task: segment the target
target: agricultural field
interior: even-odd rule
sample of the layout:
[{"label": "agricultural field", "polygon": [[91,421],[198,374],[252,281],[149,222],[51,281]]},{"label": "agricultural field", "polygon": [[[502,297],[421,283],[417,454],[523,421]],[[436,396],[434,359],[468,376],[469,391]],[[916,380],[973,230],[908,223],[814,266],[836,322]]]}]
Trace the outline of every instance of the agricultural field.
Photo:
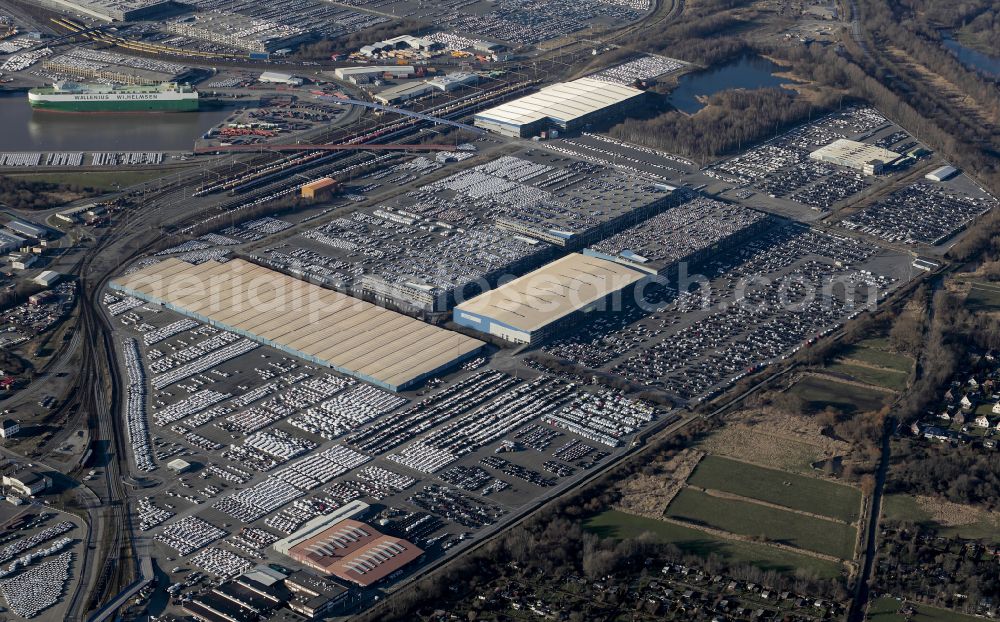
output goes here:
[{"label": "agricultural field", "polygon": [[760,467],[715,456],[706,456],[700,462],[688,481],[689,486],[720,491],[754,499],[800,511],[822,515],[849,523],[856,521],[860,513],[861,493],[855,488],[823,480]]},{"label": "agricultural field", "polygon": [[895,391],[904,391],[915,361],[907,356],[891,352],[885,340],[875,339],[860,342],[845,349],[832,364],[826,368],[830,371],[845,375],[861,382]]},{"label": "agricultural field", "polygon": [[895,370],[843,363],[838,361],[830,364],[826,369],[844,375],[861,382],[886,388],[895,391],[901,391],[906,388],[907,374]]},{"label": "agricultural field", "polygon": [[891,352],[886,341],[880,339],[864,340],[848,348],[841,358],[848,358],[885,368],[907,373],[911,372],[913,365],[913,359],[905,355]]},{"label": "agricultural field", "polygon": [[967,505],[961,505],[927,497],[916,497],[904,494],[892,494],[885,497],[883,505],[883,515],[885,520],[897,522],[908,522],[934,529],[938,534],[948,537],[958,537],[1000,544],[1000,513],[992,513],[986,510]]},{"label": "agricultural field", "polygon": [[667,510],[668,517],[706,527],[753,538],[759,538],[805,550],[848,560],[853,558],[857,530],[852,526],[745,501],[718,497],[686,487],[675,498]]},{"label": "agricultural field", "polygon": [[810,375],[804,377],[794,384],[788,391],[802,399],[807,409],[815,411],[819,411],[829,406],[846,413],[855,413],[871,411],[880,409],[891,397],[891,393],[846,382],[839,381],[833,378]]},{"label": "agricultural field", "polygon": [[614,510],[610,510],[596,515],[587,520],[584,525],[587,530],[601,536],[621,539],[636,538],[649,533],[659,541],[677,546],[683,553],[705,557],[715,554],[721,557],[729,563],[738,564],[742,563],[751,564],[765,570],[773,570],[781,572],[794,572],[797,568],[812,570],[819,578],[834,578],[843,573],[839,564],[805,555],[801,555],[761,544],[726,539],[695,529],[686,527],[670,522],[637,516]]}]

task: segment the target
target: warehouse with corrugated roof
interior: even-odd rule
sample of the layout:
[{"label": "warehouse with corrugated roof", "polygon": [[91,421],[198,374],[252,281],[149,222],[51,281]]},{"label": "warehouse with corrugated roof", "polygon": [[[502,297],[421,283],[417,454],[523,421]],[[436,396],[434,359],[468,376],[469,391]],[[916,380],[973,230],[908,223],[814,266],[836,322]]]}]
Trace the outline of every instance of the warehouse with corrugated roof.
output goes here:
[{"label": "warehouse with corrugated roof", "polygon": [[403,390],[445,370],[476,354],[485,344],[481,341],[437,327],[344,294],[320,287],[240,259],[223,262],[211,261],[196,265],[172,258],[111,281],[111,288],[223,329],[393,391]]},{"label": "warehouse with corrugated roof", "polygon": [[620,292],[624,292],[649,276],[641,272],[605,259],[573,253],[457,306],[453,311],[453,319],[457,324],[516,343],[538,343],[573,321],[582,313],[607,309],[609,299]]},{"label": "warehouse with corrugated roof", "polygon": [[565,131],[576,131],[591,123],[618,117],[645,104],[646,96],[644,91],[626,86],[589,78],[582,78],[571,82],[554,84],[539,91],[476,114],[473,121],[476,126],[502,135],[514,137],[525,137],[536,135],[550,127],[555,127]]}]

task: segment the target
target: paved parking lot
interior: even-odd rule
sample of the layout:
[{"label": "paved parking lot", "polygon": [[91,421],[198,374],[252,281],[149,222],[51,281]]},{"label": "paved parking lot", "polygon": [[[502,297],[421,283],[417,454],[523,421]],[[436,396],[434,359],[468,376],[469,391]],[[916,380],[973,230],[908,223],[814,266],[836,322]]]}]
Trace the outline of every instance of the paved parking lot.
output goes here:
[{"label": "paved parking lot", "polygon": [[[224,333],[144,304],[115,314],[124,350],[138,352],[139,363],[127,362],[126,372],[145,375],[151,393],[142,396],[148,416],[129,426],[137,464],[146,456],[159,466],[148,475],[160,483],[146,489],[136,511],[137,524],[150,535],[164,565],[198,569],[209,577],[227,577],[261,560],[292,563],[267,549],[269,544],[295,530],[307,520],[356,499],[378,504],[378,515],[430,553],[430,560],[467,541],[538,496],[566,485],[626,446],[634,433],[669,417],[661,409],[594,386],[584,393],[564,380],[515,364],[516,372],[493,369],[480,358],[414,392],[391,393],[290,358],[264,345],[206,367],[200,363],[238,340],[220,338]],[[191,470],[175,477],[164,464],[179,458],[191,465]],[[173,373],[179,366],[194,365],[203,370],[181,378]],[[123,300],[108,296],[106,306],[121,309]]]},{"label": "paved parking lot", "polygon": [[701,400],[763,365],[785,357],[817,337],[828,333],[871,303],[875,303],[916,273],[905,255],[886,253],[870,243],[811,230],[799,224],[776,224],[770,231],[732,252],[698,265],[686,266],[688,287],[679,287],[678,273],[670,274],[663,287],[646,289],[644,305],[652,314],[639,310],[600,317],[572,334],[543,346],[548,353],[597,369],[608,370],[639,383],[660,388],[682,400]]}]

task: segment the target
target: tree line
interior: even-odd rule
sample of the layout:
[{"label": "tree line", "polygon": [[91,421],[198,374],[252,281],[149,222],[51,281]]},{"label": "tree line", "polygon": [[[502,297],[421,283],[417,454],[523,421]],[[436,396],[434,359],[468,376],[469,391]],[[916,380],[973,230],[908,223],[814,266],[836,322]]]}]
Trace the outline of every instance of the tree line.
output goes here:
[{"label": "tree line", "polygon": [[40,181],[24,180],[6,176],[0,176],[0,203],[15,209],[45,209],[64,204],[65,200],[53,196],[54,193],[69,193],[86,196],[97,194],[93,188],[76,185],[66,185]]},{"label": "tree line", "polygon": [[735,89],[719,92],[707,98],[705,107],[696,114],[690,115],[672,110],[648,119],[628,119],[610,128],[610,134],[618,139],[672,152],[703,161],[745,148],[760,140],[771,137],[786,129],[826,110],[834,103],[832,95],[815,103],[804,100],[788,90],[779,88],[764,88],[752,90]]}]

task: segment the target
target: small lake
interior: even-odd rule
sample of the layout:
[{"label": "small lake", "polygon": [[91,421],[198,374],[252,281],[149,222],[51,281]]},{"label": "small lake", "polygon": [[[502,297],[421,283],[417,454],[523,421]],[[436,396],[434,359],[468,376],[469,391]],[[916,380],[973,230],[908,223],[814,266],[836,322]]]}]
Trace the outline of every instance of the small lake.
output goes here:
[{"label": "small lake", "polygon": [[738,88],[753,89],[779,86],[789,80],[777,77],[773,74],[782,70],[780,66],[764,58],[757,56],[745,56],[724,65],[680,76],[677,88],[669,95],[668,100],[675,108],[686,113],[692,114],[704,107],[699,98],[712,95],[721,91]]},{"label": "small lake", "polygon": [[974,69],[993,77],[1000,77],[1000,56],[991,56],[974,49],[968,47],[959,42],[949,32],[941,32],[942,39],[944,46],[954,54],[961,63],[972,69]]},{"label": "small lake", "polygon": [[0,151],[189,151],[200,136],[232,114],[234,108],[218,108],[186,113],[113,113],[86,114],[34,112],[28,103],[26,92],[0,96],[0,117],[3,121],[3,132],[0,136]]}]

